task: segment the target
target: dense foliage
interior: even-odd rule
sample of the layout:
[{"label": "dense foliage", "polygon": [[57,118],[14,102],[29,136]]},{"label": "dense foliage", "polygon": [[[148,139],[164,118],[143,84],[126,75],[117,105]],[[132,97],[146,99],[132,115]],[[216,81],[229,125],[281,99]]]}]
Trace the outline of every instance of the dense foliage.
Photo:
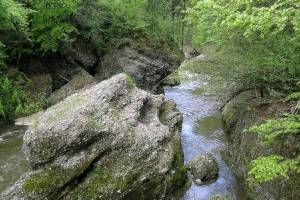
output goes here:
[{"label": "dense foliage", "polygon": [[2,0],[0,3],[0,64],[3,63],[4,58],[5,54],[4,55],[5,51],[9,51],[10,56],[14,57],[19,61],[22,53],[24,53],[24,45],[29,39],[29,15],[32,11],[30,9],[26,8],[19,2],[12,0]]},{"label": "dense foliage", "polygon": [[[41,57],[61,51],[63,44],[70,44],[79,39],[85,42],[100,55],[107,48],[111,46],[116,47],[129,44],[132,39],[163,48],[168,49],[169,48],[177,49],[182,40],[182,25],[183,15],[181,11],[184,6],[184,0],[129,0],[125,1],[121,0],[89,0],[85,1],[79,0],[0,0],[0,65],[7,66],[0,70],[1,117],[15,116],[16,112],[21,113],[28,113],[27,110],[36,110],[32,104],[27,104],[24,97],[26,92],[26,87],[20,85],[19,81],[30,84],[23,74],[16,71],[20,66],[20,61],[24,58],[29,58],[33,56]],[[16,77],[11,75],[11,71],[15,71]],[[5,68],[11,68],[8,70],[2,70]]]},{"label": "dense foliage", "polygon": [[[262,97],[269,98],[282,98],[291,93],[284,101],[292,101],[293,107],[290,112],[281,117],[269,120],[262,124],[251,127],[248,131],[256,133],[267,145],[286,141],[288,137],[299,138],[300,128],[299,102],[300,96],[298,83],[300,79],[300,9],[299,0],[242,0],[238,1],[230,0],[197,0],[191,1],[191,5],[187,12],[188,13],[187,20],[193,28],[193,44],[198,47],[205,49],[213,47],[218,49],[214,53],[215,62],[211,64],[222,63],[217,66],[229,66],[232,73],[228,75],[234,77],[235,81],[247,88],[255,88],[261,91]],[[270,181],[277,177],[289,177],[289,172],[292,170],[300,172],[300,156],[296,155],[286,157],[286,155],[272,155],[264,157],[259,157],[250,164],[249,181],[250,185]]]},{"label": "dense foliage", "polygon": [[179,44],[182,36],[181,32],[183,15],[181,11],[184,6],[184,0],[129,0],[125,1],[117,0],[90,0],[86,1],[78,0],[51,0],[47,1],[39,0],[32,1],[14,0],[2,0],[0,3],[0,46],[1,44],[0,56],[3,61],[4,49],[10,61],[16,61],[23,55],[35,55],[41,52],[46,53],[50,51],[54,52],[58,51],[61,43],[71,42],[79,37],[83,38],[92,45],[96,45],[97,48],[105,48],[108,42],[120,41],[129,38],[143,37],[157,43],[166,43],[169,45]]},{"label": "dense foliage", "polygon": [[19,116],[31,114],[39,111],[45,107],[46,103],[46,99],[40,96],[36,97],[31,96],[26,93],[27,88],[30,86],[30,82],[24,74],[19,72],[16,70],[6,69],[0,66],[0,119],[3,118],[7,120],[11,120],[12,119]]},{"label": "dense foliage", "polygon": [[60,42],[64,41],[69,40],[72,33],[76,32],[76,28],[70,23],[71,21],[70,17],[76,12],[79,7],[80,0],[46,0],[48,1],[40,0],[35,0],[32,5],[32,9],[37,11],[33,13],[32,20],[32,29],[33,37],[34,41],[41,45],[41,49],[45,51],[51,50],[52,51],[57,51],[59,46]]},{"label": "dense foliage", "polygon": [[283,177],[288,178],[290,170],[294,170],[299,172],[300,174],[300,166],[299,168],[300,160],[300,155],[298,158],[291,160],[292,159],[285,160],[284,157],[276,155],[270,155],[272,156],[260,157],[252,162],[251,165],[251,169],[249,172],[249,178],[248,180],[251,186],[252,186],[257,183],[261,183],[271,181],[275,178],[280,176]]},{"label": "dense foliage", "polygon": [[285,116],[277,119],[273,119],[269,120],[265,123],[258,126],[254,126],[249,129],[250,131],[255,132],[261,137],[269,144],[273,144],[276,139],[282,139],[287,136],[290,135],[296,135],[300,133],[300,115],[285,114],[287,115]]},{"label": "dense foliage", "polygon": [[244,69],[241,79],[244,84],[250,85],[259,88],[264,91],[276,90],[285,93],[295,90],[295,83],[300,79],[300,13],[299,0],[281,0],[277,1],[267,0],[247,0],[235,1],[231,0],[227,1],[221,0],[203,0],[201,1],[193,1],[191,8],[188,11],[188,20],[195,28],[194,43],[199,46],[208,45],[215,45],[219,47],[221,51],[228,51],[227,57],[222,57],[219,59],[224,59],[231,60],[233,65]]}]

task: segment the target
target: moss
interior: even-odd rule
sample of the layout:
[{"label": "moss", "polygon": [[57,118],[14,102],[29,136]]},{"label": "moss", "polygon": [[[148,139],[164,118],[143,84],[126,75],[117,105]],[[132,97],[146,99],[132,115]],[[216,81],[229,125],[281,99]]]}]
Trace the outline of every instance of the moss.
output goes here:
[{"label": "moss", "polygon": [[200,95],[198,96],[202,95],[207,92],[206,88],[201,87],[199,88],[198,88],[192,91],[194,92],[191,92],[195,95]]},{"label": "moss", "polygon": [[103,197],[112,195],[120,189],[118,188],[122,188],[124,183],[122,179],[115,177],[111,169],[109,169],[102,167],[96,167],[93,171],[87,178],[84,183],[80,185],[73,191],[72,192],[68,198],[71,199],[75,199],[80,197],[80,199],[85,200],[96,199],[101,196]]},{"label": "moss", "polygon": [[46,170],[44,170],[30,176],[24,183],[22,187],[24,192],[25,193],[29,195],[42,196],[50,196],[50,200],[51,198],[55,199],[55,196],[60,195],[54,192],[60,189],[64,186],[64,185],[84,172],[90,164],[90,162],[86,161],[77,166],[73,168],[62,169],[62,168],[55,166]]},{"label": "moss", "polygon": [[181,188],[186,184],[187,180],[187,170],[184,164],[184,157],[181,144],[179,137],[175,137],[175,135],[172,140],[173,140],[174,148],[174,156],[172,164],[172,167],[175,171],[175,173],[171,175],[171,181],[170,185],[172,185],[172,191],[175,191]]},{"label": "moss", "polygon": [[216,115],[209,116],[198,120],[197,125],[198,126],[198,130],[202,133],[207,135],[211,134],[215,131],[223,128],[223,124],[222,117],[220,114],[216,114]]},{"label": "moss", "polygon": [[224,123],[225,128],[227,129],[231,129],[234,124],[235,124],[237,120],[237,116],[233,107],[233,103],[231,102],[229,102],[225,107],[223,111],[222,116]]},{"label": "moss", "polygon": [[163,84],[166,85],[172,86],[179,85],[181,80],[180,76],[179,71],[176,71],[174,72],[170,75],[164,80]]},{"label": "moss", "polygon": [[128,75],[126,77],[127,83],[130,89],[134,88],[136,86],[136,82],[133,76],[129,74],[125,74]]},{"label": "moss", "polygon": [[82,105],[82,103],[86,102],[88,97],[84,95],[77,95],[72,97],[66,101],[64,101],[52,107],[48,110],[49,112],[49,121],[52,123],[56,122],[62,119],[67,113],[71,112],[74,108],[83,106]]},{"label": "moss", "polygon": [[91,127],[95,129],[99,129],[100,128],[104,126],[102,125],[101,122],[98,121],[94,116],[90,115],[87,116],[88,120],[88,123]]},{"label": "moss", "polygon": [[47,194],[62,186],[67,181],[65,180],[69,178],[68,173],[67,173],[59,168],[53,168],[33,175],[24,183],[23,188],[26,193]]},{"label": "moss", "polygon": [[213,195],[208,199],[211,200],[232,200],[232,198],[228,195]]}]

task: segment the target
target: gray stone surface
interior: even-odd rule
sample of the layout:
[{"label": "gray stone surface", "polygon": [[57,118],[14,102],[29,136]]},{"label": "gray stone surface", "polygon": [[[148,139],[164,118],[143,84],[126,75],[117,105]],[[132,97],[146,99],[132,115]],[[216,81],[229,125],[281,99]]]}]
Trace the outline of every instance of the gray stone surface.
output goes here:
[{"label": "gray stone surface", "polygon": [[29,127],[24,137],[24,151],[32,170],[25,175],[17,183],[2,194],[1,199],[5,200],[18,199],[89,199],[171,199],[170,195],[185,183],[186,175],[183,163],[183,156],[180,141],[180,132],[182,120],[182,115],[176,108],[174,103],[165,99],[163,95],[155,95],[136,88],[128,76],[124,74],[119,74],[90,88],[75,94],[48,109],[35,124]]},{"label": "gray stone surface", "polygon": [[214,157],[211,154],[207,153],[206,154],[200,155],[196,157],[196,158],[189,162],[188,167],[189,170],[191,171],[192,177],[196,184],[201,185],[214,181],[218,176],[219,169],[218,164]]},{"label": "gray stone surface", "polygon": [[63,100],[67,97],[77,92],[82,89],[86,88],[86,87],[90,86],[96,82],[96,79],[83,69],[81,69],[78,73],[74,75],[70,81],[59,89],[53,92],[50,96],[49,101],[51,105],[57,104],[59,102]]},{"label": "gray stone surface", "polygon": [[126,48],[116,50],[107,55],[102,58],[96,70],[96,77],[101,79],[105,79],[110,77],[115,74],[122,72],[129,74],[136,80],[137,86],[147,91],[162,92],[161,84],[165,77],[172,73],[180,64],[175,62],[163,55],[158,53],[149,53],[141,52],[137,50],[130,48],[126,47]]}]

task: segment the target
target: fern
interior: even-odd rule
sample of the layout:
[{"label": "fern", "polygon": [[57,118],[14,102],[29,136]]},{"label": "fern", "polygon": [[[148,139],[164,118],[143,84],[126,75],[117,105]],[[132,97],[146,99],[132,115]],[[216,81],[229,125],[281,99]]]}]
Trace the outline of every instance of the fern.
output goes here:
[{"label": "fern", "polygon": [[287,135],[295,135],[300,134],[300,115],[298,115],[286,114],[285,117],[274,119],[268,120],[267,122],[260,125],[251,127],[248,131],[256,133],[265,140],[268,144],[272,144],[277,138],[282,138]]},{"label": "fern", "polygon": [[70,40],[70,35],[76,32],[76,28],[70,23],[70,18],[76,11],[78,9],[81,2],[80,0],[50,0],[46,1],[42,0],[38,0],[34,2],[33,7],[37,12],[33,13],[32,32],[33,32],[35,41],[41,45],[42,50],[47,51],[52,51],[54,52],[58,50],[59,45],[61,41]]},{"label": "fern", "polygon": [[28,28],[29,22],[29,14],[33,11],[22,6],[22,4],[17,1],[11,0],[1,0],[0,3],[0,19],[1,17],[0,25],[0,29],[9,30],[15,30],[28,34],[29,26]]},{"label": "fern", "polygon": [[285,102],[294,101],[292,100],[298,101],[300,98],[300,92],[296,92],[294,93],[293,93],[285,98]]},{"label": "fern", "polygon": [[[250,163],[250,170],[248,173],[248,182],[252,188],[252,186],[257,183],[261,183],[271,181],[275,178],[280,176],[285,178],[289,178],[289,171],[293,170],[300,173],[300,155],[295,159],[285,159],[284,157],[277,155],[273,155],[266,157],[260,157]],[[296,136],[300,135],[300,114],[285,114],[285,116],[277,119],[272,119],[260,125],[251,127],[248,131],[256,133],[268,144],[273,144],[275,140],[279,140],[283,141],[285,136],[289,135]],[[298,105],[296,105],[296,109],[299,109],[299,105],[300,93],[297,92],[292,94],[285,98],[285,102],[292,101],[298,101]]]},{"label": "fern", "polygon": [[273,156],[261,157],[260,157],[255,160],[251,162],[250,167],[248,182],[248,183],[252,186],[257,183],[261,183],[271,181],[275,178],[280,176],[286,178],[290,177],[289,176],[289,172],[290,170],[294,170],[300,173],[300,155],[297,159],[291,160],[285,160],[282,156],[276,155],[271,155]]}]

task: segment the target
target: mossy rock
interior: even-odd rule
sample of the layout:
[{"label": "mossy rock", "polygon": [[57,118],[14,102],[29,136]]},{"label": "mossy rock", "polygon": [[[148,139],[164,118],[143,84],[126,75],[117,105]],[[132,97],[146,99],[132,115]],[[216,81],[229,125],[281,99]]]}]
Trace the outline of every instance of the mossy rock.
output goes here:
[{"label": "mossy rock", "polygon": [[227,103],[223,109],[223,110],[222,114],[225,128],[230,131],[234,126],[237,122],[240,116],[240,113],[248,110],[251,109],[252,105],[252,101],[251,100],[255,98],[255,92],[254,90],[250,90],[241,93],[238,95],[233,99]]},{"label": "mossy rock", "polygon": [[180,85],[181,81],[181,80],[180,76],[179,71],[176,71],[174,72],[166,78],[163,82],[164,85],[173,86]]},{"label": "mossy rock", "polygon": [[210,197],[209,200],[232,200],[232,198],[228,195],[214,195]]}]

